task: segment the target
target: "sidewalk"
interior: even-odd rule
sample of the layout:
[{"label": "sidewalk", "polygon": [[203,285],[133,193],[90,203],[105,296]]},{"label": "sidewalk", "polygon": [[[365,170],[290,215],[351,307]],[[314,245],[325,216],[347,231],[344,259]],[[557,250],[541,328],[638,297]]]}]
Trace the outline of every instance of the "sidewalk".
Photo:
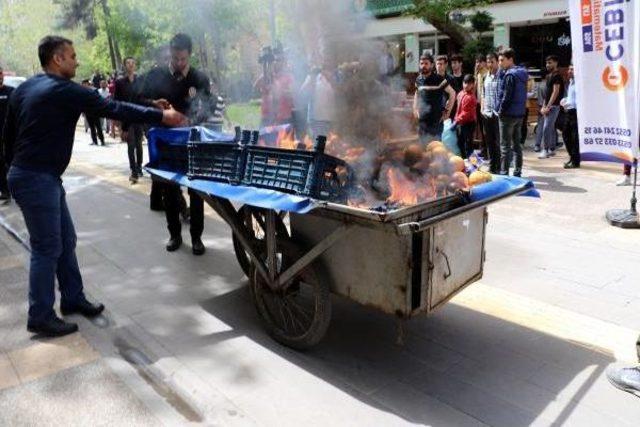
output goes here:
[{"label": "sidewalk", "polygon": [[[208,250],[204,257],[192,257],[188,243],[174,255],[163,250],[167,235],[164,215],[148,211],[148,177],[133,187],[128,182],[125,144],[89,148],[87,136],[79,133],[72,165],[64,179],[79,238],[78,252],[87,289],[91,296],[105,303],[109,311],[100,325],[81,321],[81,333],[59,347],[78,346],[88,356],[56,376],[105,363],[104,375],[113,379],[128,398],[105,403],[153,414],[140,419],[167,424],[193,422],[270,426],[473,425],[512,426],[586,425],[633,426],[640,417],[640,401],[609,386],[603,371],[614,360],[635,361],[634,341],[640,326],[640,291],[636,289],[637,241],[636,233],[608,227],[601,218],[606,209],[626,205],[629,190],[612,186],[618,169],[598,166],[567,172],[561,169],[561,158],[541,162],[528,152],[525,174],[535,180],[544,197],[540,200],[516,198],[490,208],[485,278],[462,293],[434,316],[410,321],[405,347],[396,347],[394,319],[336,298],[332,323],[326,339],[315,350],[301,354],[277,345],[263,333],[232,250],[229,228],[209,210],[203,239]],[[24,330],[26,307],[26,278],[23,266],[20,273],[5,291],[4,275],[0,260],[0,336],[10,336],[4,355],[29,347],[30,341]],[[31,391],[8,400],[5,393],[13,395],[53,376],[31,382],[11,383],[0,394],[0,413],[21,414],[13,408],[33,405]],[[23,236],[25,231],[15,206],[0,207],[0,215]],[[41,404],[55,404],[59,396],[45,387]],[[13,248],[10,256],[25,257],[22,247],[4,236]],[[90,422],[89,408],[80,421]],[[90,400],[95,403],[110,397],[106,395]],[[119,418],[109,424],[123,424]]]}]

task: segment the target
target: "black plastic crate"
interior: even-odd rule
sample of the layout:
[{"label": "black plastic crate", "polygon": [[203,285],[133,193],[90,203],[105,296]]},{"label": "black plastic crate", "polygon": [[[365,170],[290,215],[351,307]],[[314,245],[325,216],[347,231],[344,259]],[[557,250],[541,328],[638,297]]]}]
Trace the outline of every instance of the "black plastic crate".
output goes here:
[{"label": "black plastic crate", "polygon": [[213,142],[192,142],[188,142],[188,178],[193,179],[206,179],[224,182],[234,184],[239,184],[241,180],[244,161],[243,147],[235,143]]},{"label": "black plastic crate", "polygon": [[332,201],[346,201],[353,174],[347,163],[337,158],[324,154],[324,141],[317,145],[316,151],[291,150],[269,147],[246,146],[246,162],[242,181],[243,185],[272,189],[294,194]]},{"label": "black plastic crate", "polygon": [[163,170],[183,174],[187,174],[188,168],[188,157],[187,144],[182,143],[178,144],[173,144],[161,141],[157,143],[156,147],[158,155],[156,160],[153,166]]}]

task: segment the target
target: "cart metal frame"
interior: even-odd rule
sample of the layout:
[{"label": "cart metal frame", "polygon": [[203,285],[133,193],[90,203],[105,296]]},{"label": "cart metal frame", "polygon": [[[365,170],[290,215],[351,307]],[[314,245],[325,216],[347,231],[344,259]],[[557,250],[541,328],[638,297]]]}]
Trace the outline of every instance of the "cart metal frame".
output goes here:
[{"label": "cart metal frame", "polygon": [[[262,240],[256,239],[255,231],[243,218],[241,212],[227,199],[198,191],[203,200],[229,225],[235,238],[250,260],[252,271],[245,271],[249,276],[254,304],[260,305],[258,299],[258,290],[270,292],[273,299],[282,299],[284,308],[279,310],[293,312],[295,304],[285,302],[293,288],[297,293],[300,279],[326,251],[347,237],[356,226],[382,228],[400,236],[406,236],[423,231],[438,223],[486,206],[503,199],[526,192],[529,189],[522,187],[480,201],[474,202],[425,218],[420,217],[425,206],[417,205],[387,213],[380,213],[327,202],[316,202],[317,208],[305,215],[316,215],[337,220],[342,224],[322,239],[314,244],[304,253],[297,248],[290,249],[296,244],[288,236],[278,235],[278,223],[287,213],[271,209],[253,208],[248,209],[255,222],[264,235]],[[302,350],[312,347],[318,343],[325,334],[330,316],[330,307],[319,307],[319,298],[323,299],[325,304],[329,304],[328,295],[330,287],[325,283],[314,283],[315,309],[322,311],[323,320],[316,324],[312,318],[309,328],[309,334],[298,331],[296,336],[289,336],[285,328],[274,327],[273,322],[265,318],[265,309],[257,307],[268,333],[276,340],[288,346]],[[304,329],[304,325],[297,324],[293,314],[289,326],[293,325],[293,329]],[[236,246],[236,254],[239,258],[245,254],[239,254]],[[288,259],[285,263],[283,252]],[[443,304],[454,295],[450,295]],[[470,283],[479,279],[475,277]],[[319,282],[317,273],[315,280]]]}]

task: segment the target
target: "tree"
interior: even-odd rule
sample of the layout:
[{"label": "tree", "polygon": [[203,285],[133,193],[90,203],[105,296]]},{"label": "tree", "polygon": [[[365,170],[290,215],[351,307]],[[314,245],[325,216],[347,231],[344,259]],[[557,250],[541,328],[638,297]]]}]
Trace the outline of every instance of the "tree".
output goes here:
[{"label": "tree", "polygon": [[111,20],[111,11],[107,0],[54,0],[54,3],[61,6],[61,11],[58,24],[60,28],[71,29],[81,26],[85,29],[86,35],[89,40],[95,39],[98,34],[98,26],[96,17],[99,12],[104,20],[104,27],[107,38],[112,70],[117,70],[122,62],[118,41],[114,35],[113,26]]},{"label": "tree", "polygon": [[[461,48],[470,43],[476,42],[479,38],[479,30],[474,35],[463,25],[463,21],[456,21],[452,19],[452,14],[456,11],[475,8],[496,2],[498,0],[413,0],[414,6],[408,13],[422,19],[430,24],[440,32],[445,34],[457,45]],[[485,16],[489,14],[484,12]],[[484,22],[479,20],[478,22]]]}]

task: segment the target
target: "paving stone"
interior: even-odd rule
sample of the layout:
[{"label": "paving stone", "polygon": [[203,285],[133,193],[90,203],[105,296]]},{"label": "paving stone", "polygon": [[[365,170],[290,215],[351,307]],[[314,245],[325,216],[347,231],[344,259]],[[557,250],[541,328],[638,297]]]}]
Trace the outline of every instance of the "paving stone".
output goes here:
[{"label": "paving stone", "polygon": [[508,427],[528,425],[538,417],[534,410],[526,410],[512,404],[484,389],[459,380],[450,375],[441,373],[430,369],[426,370],[403,381],[423,393],[432,396],[456,409],[469,415],[489,425],[497,427],[503,426]]},{"label": "paving stone", "polygon": [[30,346],[25,348],[8,352],[8,356],[12,363],[21,381],[26,382],[51,375],[62,370],[91,362],[99,358],[99,354],[82,338],[80,334],[76,333],[64,337],[37,342]]},{"label": "paving stone", "polygon": [[19,378],[8,356],[4,353],[0,353],[0,390],[16,386],[21,383],[20,382]]},{"label": "paving stone", "polygon": [[444,403],[433,397],[419,391],[415,388],[404,383],[397,382],[393,382],[388,384],[382,389],[373,394],[371,397],[386,406],[392,409],[396,414],[402,414],[406,420],[420,425],[460,427],[467,426],[487,426],[484,423]]},{"label": "paving stone", "polygon": [[130,426],[157,426],[162,425],[140,402],[122,382],[111,373],[101,361],[64,370],[53,375],[16,387],[0,390],[0,413],[2,417],[0,424],[11,426],[51,425],[98,426],[125,425]]}]

